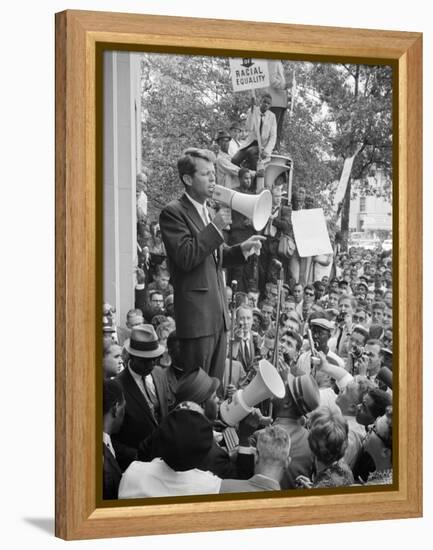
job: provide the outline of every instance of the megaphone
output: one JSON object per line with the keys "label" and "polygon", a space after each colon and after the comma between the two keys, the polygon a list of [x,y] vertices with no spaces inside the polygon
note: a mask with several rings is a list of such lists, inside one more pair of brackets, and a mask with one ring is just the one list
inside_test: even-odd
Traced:
{"label": "megaphone", "polygon": [[216,184],[213,194],[214,200],[244,215],[248,218],[252,220],[255,231],[259,231],[264,228],[270,217],[272,209],[272,196],[269,190],[265,190],[257,195],[244,194]]}
{"label": "megaphone", "polygon": [[292,158],[285,156],[272,154],[269,162],[266,166],[265,173],[265,188],[272,189],[276,179],[280,175],[284,172],[292,170]]}
{"label": "megaphone", "polygon": [[285,386],[276,368],[266,359],[262,359],[259,363],[258,372],[254,378],[246,388],[239,390],[229,399],[224,401],[220,407],[220,415],[222,419],[227,425],[231,426],[235,425],[252,412],[254,406],[270,397],[276,397],[282,399],[285,395]]}

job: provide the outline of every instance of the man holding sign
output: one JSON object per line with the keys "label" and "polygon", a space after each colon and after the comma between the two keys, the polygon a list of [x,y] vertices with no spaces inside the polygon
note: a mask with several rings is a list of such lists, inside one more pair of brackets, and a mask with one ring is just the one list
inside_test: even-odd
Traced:
{"label": "man holding sign", "polygon": [[232,159],[233,164],[241,165],[245,160],[247,167],[253,170],[257,170],[257,163],[259,159],[265,161],[269,159],[275,146],[277,135],[277,124],[275,116],[269,109],[272,105],[272,97],[267,93],[262,95],[259,108],[255,104],[255,98],[251,98],[251,107],[249,110],[246,121],[246,128],[249,134],[239,150]]}

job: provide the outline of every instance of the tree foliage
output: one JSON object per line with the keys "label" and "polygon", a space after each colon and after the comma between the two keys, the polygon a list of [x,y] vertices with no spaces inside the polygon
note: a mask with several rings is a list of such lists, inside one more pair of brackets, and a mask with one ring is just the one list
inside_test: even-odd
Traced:
{"label": "tree foliage", "polygon": [[[287,82],[292,82],[293,71],[296,72],[297,89],[292,112],[286,115],[283,129],[282,150],[290,155],[294,162],[294,185],[303,185],[312,196],[321,198],[326,211],[332,197],[326,192],[340,175],[344,159],[352,154],[356,147],[360,148],[353,167],[354,178],[363,181],[363,193],[368,191],[368,176],[373,168],[380,168],[386,176],[391,177],[392,171],[391,149],[392,145],[392,69],[386,66],[346,65],[283,61]],[[158,54],[143,54],[141,63],[142,75],[142,153],[144,168],[149,178],[149,196],[152,218],[168,200],[181,194],[182,187],[177,175],[176,161],[185,148],[191,146],[215,149],[214,137],[219,129],[229,129],[231,122],[242,120],[248,110],[250,93],[233,93],[228,58]]]}
{"label": "tree foliage", "polygon": [[[380,169],[389,182],[392,175],[392,68],[388,66],[355,65],[314,64],[312,72],[312,82],[322,101],[329,108],[327,117],[335,126],[332,144],[334,156],[338,159],[344,159],[351,156],[358,150],[352,170],[352,178],[361,182],[363,194],[372,194],[377,189],[372,189],[367,177],[376,169]],[[382,192],[389,197],[390,185],[383,187]]]}

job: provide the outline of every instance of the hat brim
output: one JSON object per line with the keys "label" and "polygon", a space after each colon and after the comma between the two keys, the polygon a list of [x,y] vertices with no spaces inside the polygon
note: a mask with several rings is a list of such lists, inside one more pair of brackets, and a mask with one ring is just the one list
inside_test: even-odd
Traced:
{"label": "hat brim", "polygon": [[134,357],[147,358],[154,358],[162,356],[165,350],[164,346],[158,345],[157,349],[149,351],[144,351],[136,350],[130,347],[130,341],[129,339],[124,342],[124,348],[128,353],[130,355]]}

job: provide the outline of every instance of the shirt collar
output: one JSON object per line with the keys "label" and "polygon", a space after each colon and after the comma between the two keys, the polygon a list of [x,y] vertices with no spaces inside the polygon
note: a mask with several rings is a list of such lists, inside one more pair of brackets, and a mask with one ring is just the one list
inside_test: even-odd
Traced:
{"label": "shirt collar", "polygon": [[203,209],[205,207],[207,207],[206,202],[206,201],[202,204],[197,201],[190,196],[186,191],[185,194],[188,199],[194,206],[196,208],[200,215],[202,215]]}
{"label": "shirt collar", "polygon": [[113,446],[112,443],[111,438],[109,434],[105,432],[103,432],[103,442],[113,455],[115,458],[116,456],[115,451]]}
{"label": "shirt collar", "polygon": [[129,372],[135,381],[139,386],[143,384],[143,376],[138,374],[134,371],[128,365],[128,368]]}

